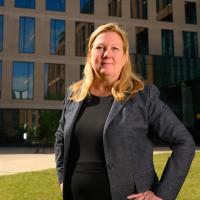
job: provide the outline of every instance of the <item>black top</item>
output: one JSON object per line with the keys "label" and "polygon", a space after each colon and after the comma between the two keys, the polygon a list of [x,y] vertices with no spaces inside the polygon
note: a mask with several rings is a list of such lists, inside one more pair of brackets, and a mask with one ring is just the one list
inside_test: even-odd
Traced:
{"label": "black top", "polygon": [[84,101],[76,120],[72,134],[69,152],[68,162],[68,166],[66,179],[66,183],[69,187],[69,191],[66,191],[67,199],[72,200],[103,200],[111,200],[109,183],[107,175],[103,146],[103,132],[105,123],[113,101],[113,96],[99,97],[92,95]]}
{"label": "black top", "polygon": [[111,106],[113,102],[113,96],[99,97],[92,95],[90,95],[83,103],[77,118],[73,131],[71,139],[70,152],[71,152],[69,156],[75,161],[80,163],[87,162],[105,162],[104,156],[103,143],[103,131],[106,119],[110,110]]}

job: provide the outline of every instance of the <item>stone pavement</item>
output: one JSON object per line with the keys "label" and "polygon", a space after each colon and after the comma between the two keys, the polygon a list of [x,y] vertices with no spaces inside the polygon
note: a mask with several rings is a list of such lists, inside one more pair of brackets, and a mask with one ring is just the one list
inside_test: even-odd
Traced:
{"label": "stone pavement", "polygon": [[55,168],[54,154],[0,154],[0,175],[15,174],[15,173],[26,172],[41,170],[51,168]]}

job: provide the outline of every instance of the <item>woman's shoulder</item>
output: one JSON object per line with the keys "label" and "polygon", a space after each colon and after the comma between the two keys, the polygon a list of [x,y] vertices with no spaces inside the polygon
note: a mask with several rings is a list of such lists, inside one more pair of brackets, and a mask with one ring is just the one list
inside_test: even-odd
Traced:
{"label": "woman's shoulder", "polygon": [[158,87],[156,85],[152,84],[145,84],[144,87],[144,89],[137,94],[148,96],[146,97],[151,97],[153,95],[158,95],[158,97],[160,93]]}

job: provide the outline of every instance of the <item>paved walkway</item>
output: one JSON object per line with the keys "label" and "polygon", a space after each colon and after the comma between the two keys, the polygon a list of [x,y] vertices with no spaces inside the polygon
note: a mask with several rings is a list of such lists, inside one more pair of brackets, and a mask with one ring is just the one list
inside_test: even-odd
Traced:
{"label": "paved walkway", "polygon": [[51,168],[55,168],[54,154],[0,154],[0,175],[15,174],[15,173],[26,172],[41,170]]}

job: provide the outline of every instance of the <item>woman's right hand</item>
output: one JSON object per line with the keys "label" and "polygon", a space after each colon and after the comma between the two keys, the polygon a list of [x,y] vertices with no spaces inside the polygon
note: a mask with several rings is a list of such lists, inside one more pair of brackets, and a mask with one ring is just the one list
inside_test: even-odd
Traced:
{"label": "woman's right hand", "polygon": [[63,192],[63,183],[62,183],[59,185],[62,192]]}

